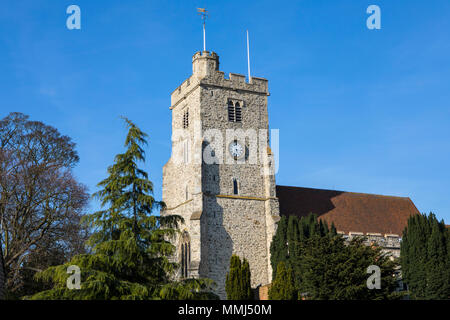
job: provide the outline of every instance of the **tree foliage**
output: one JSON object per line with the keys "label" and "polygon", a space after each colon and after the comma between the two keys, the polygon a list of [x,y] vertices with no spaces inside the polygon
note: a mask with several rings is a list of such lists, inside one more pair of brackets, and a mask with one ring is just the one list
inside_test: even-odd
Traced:
{"label": "tree foliage", "polygon": [[74,144],[69,137],[61,135],[57,129],[36,121],[30,121],[26,115],[19,113],[12,113],[0,121],[0,235],[7,280],[8,297],[13,298],[32,293],[42,288],[41,284],[32,281],[34,273],[51,265],[62,263],[75,254],[84,252],[83,244],[87,236],[87,230],[81,226],[79,222],[87,204],[88,196],[85,186],[77,182],[70,171],[79,161]]}
{"label": "tree foliage", "polygon": [[278,264],[280,261],[284,261],[292,269],[294,280],[296,287],[299,287],[301,276],[301,264],[300,266],[302,252],[300,244],[307,239],[315,235],[324,236],[329,235],[336,235],[337,233],[334,224],[329,229],[327,224],[321,221],[318,221],[316,215],[311,214],[306,217],[299,218],[295,216],[283,216],[278,223],[277,231],[271,244],[271,264],[273,272],[273,278],[275,278]]}
{"label": "tree foliage", "polygon": [[[397,284],[396,271],[398,264],[387,255],[383,253],[381,247],[369,246],[364,243],[365,239],[361,237],[353,238],[348,244],[342,236],[322,236],[315,235],[302,243],[303,251],[301,266],[302,274],[300,289],[300,294],[307,299],[320,300],[373,300],[398,298],[399,296],[395,291]],[[369,289],[366,282],[371,274],[367,274],[367,268],[372,265],[379,266],[381,273],[381,289]]]}
{"label": "tree foliage", "polygon": [[244,258],[242,262],[238,255],[232,255],[230,262],[230,269],[226,277],[226,284],[225,288],[228,300],[251,300],[253,296],[251,288],[251,278],[250,267],[248,261]]}
{"label": "tree foliage", "polygon": [[[299,299],[370,299],[393,298],[397,297],[395,293],[396,281],[395,277],[397,264],[384,254],[380,247],[364,245],[364,238],[354,239],[347,244],[343,237],[337,234],[334,224],[329,228],[326,222],[317,219],[314,214],[299,219],[295,216],[282,217],[279,223],[278,228],[271,246],[271,260],[272,266],[278,265],[274,270],[274,283],[271,289],[273,299],[291,299],[296,297],[290,294],[290,283],[292,283]],[[378,265],[382,271],[382,290],[368,290],[366,281],[370,275],[365,272],[370,265]],[[294,277],[291,281],[287,280],[289,273]],[[280,276],[278,272],[284,273]]]}
{"label": "tree foliage", "polygon": [[[206,291],[211,282],[203,279],[189,279],[178,282],[172,280],[178,265],[167,258],[174,253],[175,248],[169,241],[177,232],[178,223],[183,220],[178,216],[160,216],[152,215],[152,210],[165,206],[153,198],[153,186],[146,172],[138,167],[138,163],[145,161],[145,153],[142,146],[146,144],[146,134],[128,119],[124,119],[129,129],[125,141],[125,152],[116,156],[113,165],[108,168],[108,177],[98,184],[100,189],[95,195],[101,202],[103,209],[86,216],[84,220],[94,230],[87,244],[92,248],[92,253],[74,256],[67,264],[49,268],[36,276],[40,279],[54,283],[53,288],[34,295],[32,299],[98,299],[102,300],[117,299],[193,299],[207,296]],[[66,287],[67,276],[66,271],[69,265],[77,265],[81,270],[81,290],[71,290]]]}
{"label": "tree foliage", "polygon": [[269,300],[295,300],[297,297],[297,293],[295,289],[293,280],[292,275],[292,268],[286,268],[286,265],[284,261],[279,261],[276,271],[276,276],[273,282],[270,287],[269,292]]}
{"label": "tree foliage", "polygon": [[410,297],[414,299],[450,299],[450,233],[442,220],[440,223],[432,212],[428,216],[422,214],[411,216],[408,221],[408,224],[403,233],[401,248],[401,262],[403,278],[408,285]]}

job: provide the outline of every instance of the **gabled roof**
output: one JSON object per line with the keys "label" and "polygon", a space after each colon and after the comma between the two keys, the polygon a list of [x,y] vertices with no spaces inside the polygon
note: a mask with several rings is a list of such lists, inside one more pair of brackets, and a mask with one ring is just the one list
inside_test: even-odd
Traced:
{"label": "gabled roof", "polygon": [[404,229],[407,225],[408,218],[412,215],[419,214],[419,212],[410,198],[339,191],[285,186],[276,186],[276,191],[280,206],[280,215],[283,216],[295,215],[300,217],[306,216],[310,213],[316,214],[330,225],[333,221],[337,230],[347,233],[352,232],[395,234],[401,236]]}

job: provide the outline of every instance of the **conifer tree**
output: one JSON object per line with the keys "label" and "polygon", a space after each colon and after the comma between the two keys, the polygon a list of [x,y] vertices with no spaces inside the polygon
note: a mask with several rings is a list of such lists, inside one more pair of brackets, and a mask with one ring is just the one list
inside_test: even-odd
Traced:
{"label": "conifer tree", "polygon": [[[339,235],[334,237],[314,235],[302,244],[303,248],[302,261],[302,279],[299,290],[306,299],[319,300],[361,300],[394,299],[400,297],[395,293],[396,283],[396,274],[397,263],[384,254],[381,248],[364,244],[364,238],[356,238],[348,243]],[[371,264],[379,267],[381,271],[381,288],[370,290],[367,286],[367,269]]]}
{"label": "conifer tree", "polygon": [[401,248],[401,264],[403,280],[408,286],[410,297],[414,299],[450,299],[450,241],[449,232],[442,220],[440,223],[432,212],[428,216],[424,214],[415,215],[409,218],[407,226],[403,233]]}
{"label": "conifer tree", "polygon": [[[165,206],[153,198],[153,186],[146,172],[138,167],[139,162],[145,162],[145,153],[142,146],[146,144],[146,134],[130,121],[124,118],[129,130],[125,140],[125,153],[116,155],[114,164],[108,168],[109,176],[97,185],[101,188],[95,195],[100,200],[103,209],[85,217],[85,221],[94,231],[88,242],[92,252],[89,254],[77,255],[66,264],[50,268],[37,274],[37,278],[55,283],[53,289],[34,294],[33,299],[98,299],[102,300],[113,299],[193,299],[211,283],[205,280],[190,279],[183,282],[172,282],[171,278],[178,265],[167,258],[174,253],[175,248],[167,239],[177,234],[177,225],[182,219],[177,216],[152,216],[153,209]],[[71,265],[77,265],[81,271],[81,289],[68,289],[66,285],[67,269]]]}
{"label": "conifer tree", "polygon": [[244,258],[243,260],[242,267],[242,282],[243,300],[252,300],[253,296],[253,295],[251,287],[251,275],[249,262]]}
{"label": "conifer tree", "polygon": [[[280,241],[271,246],[271,264],[283,262],[281,268],[283,275],[279,275],[277,270],[273,278],[272,293],[272,299],[287,299],[283,292],[287,276],[286,271],[291,276],[294,290],[300,298],[304,296],[308,299],[365,299],[396,298],[397,294],[393,294],[396,284],[395,276],[397,264],[382,253],[381,248],[365,246],[362,239],[346,244],[342,236],[338,235],[333,223],[329,229],[327,222],[318,219],[316,215],[312,214],[299,219],[295,216],[281,219],[273,241]],[[366,270],[369,265],[378,265],[382,270],[383,291],[369,290],[366,283],[368,277]]]}
{"label": "conifer tree", "polygon": [[242,290],[242,282],[241,265],[241,261],[239,257],[233,254],[230,260],[230,269],[226,277],[226,284],[225,288],[228,300],[240,300],[243,295]]}
{"label": "conifer tree", "polygon": [[330,229],[325,221],[319,220],[315,214],[311,214],[307,216],[299,218],[296,216],[282,217],[278,223],[277,231],[273,239],[271,246],[271,262],[273,274],[272,278],[276,278],[276,272],[277,266],[280,261],[284,261],[287,266],[292,269],[294,283],[296,288],[300,286],[302,270],[302,243],[314,235],[323,236],[334,236],[338,234],[333,223]]}
{"label": "conifer tree", "polygon": [[251,300],[253,296],[251,288],[251,278],[250,267],[248,261],[244,258],[242,262],[238,255],[232,255],[230,262],[230,269],[226,277],[226,283],[225,288],[228,300]]}
{"label": "conifer tree", "polygon": [[288,219],[286,216],[282,216],[277,225],[277,230],[274,236],[270,246],[271,258],[272,274],[272,278],[275,278],[277,266],[280,261],[285,261],[288,259],[287,238],[287,229]]}
{"label": "conifer tree", "polygon": [[270,287],[269,292],[269,300],[296,300],[296,292],[293,281],[292,276],[292,268],[287,268],[285,262],[280,261],[277,267],[276,272],[276,276],[273,282]]}
{"label": "conifer tree", "polygon": [[337,235],[337,230],[334,224],[334,222],[332,222],[329,233],[332,235]]}

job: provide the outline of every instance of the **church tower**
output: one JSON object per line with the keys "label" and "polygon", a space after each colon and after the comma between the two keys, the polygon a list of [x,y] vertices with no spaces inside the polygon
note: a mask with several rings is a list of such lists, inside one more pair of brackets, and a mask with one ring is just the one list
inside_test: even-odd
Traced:
{"label": "church tower", "polygon": [[235,254],[249,261],[251,272],[251,283],[254,288],[271,282],[270,246],[279,218],[279,207],[276,195],[273,158],[269,146],[269,130],[267,105],[268,83],[267,79],[252,77],[247,83],[245,75],[230,73],[228,79],[219,68],[219,57],[215,52],[203,51],[194,54],[192,61],[193,73],[171,94],[172,128],[172,155],[163,168],[163,200],[167,206],[162,215],[176,214],[184,218],[180,233],[175,242],[177,253],[174,258],[180,263],[179,277],[200,277],[213,279],[217,285],[217,292],[222,299],[226,298],[225,282],[231,255]]}

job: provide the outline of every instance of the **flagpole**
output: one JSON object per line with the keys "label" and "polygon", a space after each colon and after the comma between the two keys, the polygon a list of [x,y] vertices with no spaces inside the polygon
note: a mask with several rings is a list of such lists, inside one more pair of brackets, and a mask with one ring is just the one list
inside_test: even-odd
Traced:
{"label": "flagpole", "polygon": [[203,51],[206,51],[206,19],[208,15],[208,11],[204,8],[197,8],[197,11],[199,15],[201,15],[203,23]]}
{"label": "flagpole", "polygon": [[247,31],[247,50],[248,70],[248,74],[249,82],[251,82],[250,64],[250,60],[249,47],[249,37],[248,28]]}
{"label": "flagpole", "polygon": [[206,51],[206,30],[205,23],[206,19],[204,17],[203,20],[203,51]]}

